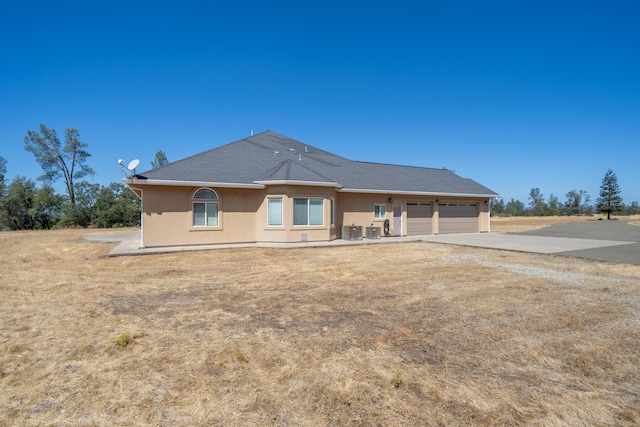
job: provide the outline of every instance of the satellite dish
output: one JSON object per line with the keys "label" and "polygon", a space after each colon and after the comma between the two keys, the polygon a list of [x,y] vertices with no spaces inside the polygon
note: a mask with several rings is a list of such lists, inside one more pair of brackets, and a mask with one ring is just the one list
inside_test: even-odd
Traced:
{"label": "satellite dish", "polygon": [[141,160],[135,159],[130,162],[129,163],[127,167],[130,171],[134,171],[137,166],[139,165],[140,161]]}
{"label": "satellite dish", "polygon": [[123,159],[119,159],[118,162],[119,165],[123,165],[124,161]]}

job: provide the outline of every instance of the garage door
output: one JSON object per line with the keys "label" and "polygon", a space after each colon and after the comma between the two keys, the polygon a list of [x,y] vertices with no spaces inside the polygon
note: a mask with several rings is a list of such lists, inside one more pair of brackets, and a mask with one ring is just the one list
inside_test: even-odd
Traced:
{"label": "garage door", "polygon": [[468,233],[478,232],[478,208],[477,204],[463,203],[450,203],[446,204],[439,204],[439,234]]}
{"label": "garage door", "polygon": [[428,235],[432,234],[432,208],[431,203],[407,203],[407,235],[411,236],[412,235],[416,236],[421,235]]}

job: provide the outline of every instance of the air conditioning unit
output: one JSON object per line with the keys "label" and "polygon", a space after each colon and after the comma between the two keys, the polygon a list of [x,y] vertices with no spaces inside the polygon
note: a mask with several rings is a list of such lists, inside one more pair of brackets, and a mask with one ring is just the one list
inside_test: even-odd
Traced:
{"label": "air conditioning unit", "polygon": [[366,227],[366,238],[369,239],[380,239],[381,237],[381,229],[380,227],[376,227],[370,226],[372,227]]}
{"label": "air conditioning unit", "polygon": [[363,238],[362,231],[362,226],[358,226],[353,225],[349,226],[343,226],[342,229],[342,239],[345,240],[360,240]]}

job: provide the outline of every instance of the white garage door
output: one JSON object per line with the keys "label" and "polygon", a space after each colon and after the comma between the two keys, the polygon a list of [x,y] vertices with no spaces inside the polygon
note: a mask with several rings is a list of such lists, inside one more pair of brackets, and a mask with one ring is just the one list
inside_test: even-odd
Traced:
{"label": "white garage door", "polygon": [[432,208],[431,203],[407,203],[407,235],[411,236],[428,235],[432,234]]}
{"label": "white garage door", "polygon": [[465,233],[471,233],[478,232],[478,205],[469,203],[450,203],[446,204],[439,204],[439,234]]}

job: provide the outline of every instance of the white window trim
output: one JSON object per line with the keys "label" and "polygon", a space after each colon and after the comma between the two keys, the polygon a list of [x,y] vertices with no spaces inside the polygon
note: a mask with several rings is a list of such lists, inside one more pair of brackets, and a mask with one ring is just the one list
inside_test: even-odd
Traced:
{"label": "white window trim", "polygon": [[[191,228],[200,230],[221,229],[220,204],[220,198],[216,191],[210,188],[203,187],[205,188],[199,188],[193,192],[191,199],[191,206],[192,210],[191,215]],[[195,225],[195,204],[203,204],[205,207],[205,225]],[[209,209],[209,205],[216,205],[216,218],[217,224],[213,225],[208,225],[209,214],[208,216]],[[207,199],[195,198],[196,194],[202,190],[207,190],[212,192],[215,197],[211,199]]]}
{"label": "white window trim", "polygon": [[[387,219],[386,218],[387,208],[385,203],[375,203],[374,206],[374,219],[379,220]],[[377,212],[376,208],[380,206],[384,209],[384,215],[382,216],[378,216],[376,210]]]}
{"label": "white window trim", "polygon": [[[280,228],[284,227],[284,197],[280,196],[275,196],[273,197],[268,197],[267,200],[267,227],[274,228]],[[269,205],[271,200],[279,200],[280,202],[280,217],[281,221],[280,224],[270,224],[270,205]]]}
{"label": "white window trim", "polygon": [[[193,212],[192,227],[197,228],[214,228],[219,227],[220,222],[219,217],[219,204],[217,201],[213,202],[207,201],[197,201],[199,202],[193,201]],[[195,205],[200,205],[204,205],[205,209],[204,213],[205,225],[199,225],[195,224]],[[216,220],[216,224],[211,225],[208,223],[209,219],[209,214],[210,206],[212,206],[215,205],[216,214],[215,218]]]}

